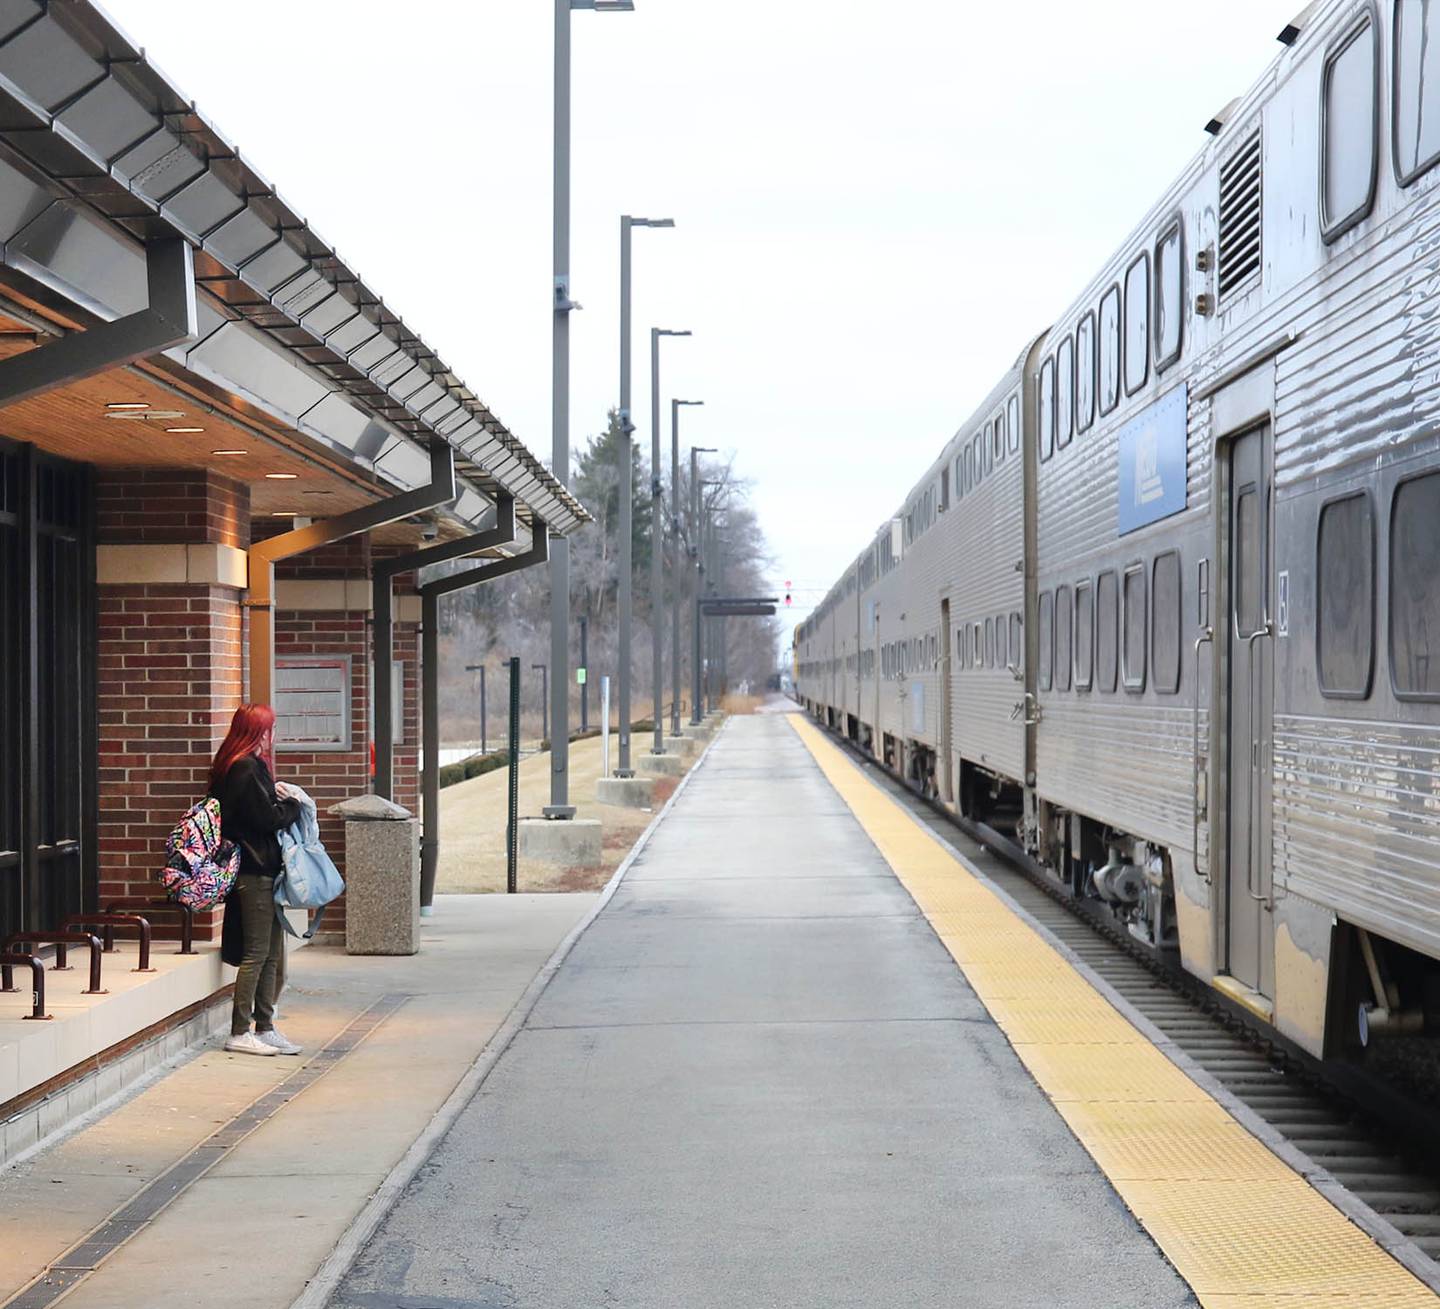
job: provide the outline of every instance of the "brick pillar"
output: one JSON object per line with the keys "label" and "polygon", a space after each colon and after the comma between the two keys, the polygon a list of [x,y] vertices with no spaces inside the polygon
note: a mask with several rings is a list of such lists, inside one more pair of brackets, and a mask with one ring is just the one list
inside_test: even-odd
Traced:
{"label": "brick pillar", "polygon": [[[97,487],[99,786],[97,844],[101,898],[155,893],[167,834],[186,809],[207,792],[210,759],[241,699],[243,646],[240,598],[245,584],[244,555],[249,533],[249,492],[244,485],[204,470],[102,470]],[[219,915],[202,915],[196,925],[201,938],[213,936]]]}

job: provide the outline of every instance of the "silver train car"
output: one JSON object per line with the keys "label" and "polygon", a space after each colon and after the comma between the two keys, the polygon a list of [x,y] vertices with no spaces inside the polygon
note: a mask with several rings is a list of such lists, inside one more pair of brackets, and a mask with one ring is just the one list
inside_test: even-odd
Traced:
{"label": "silver train car", "polygon": [[1131,932],[1316,1056],[1357,1055],[1373,1037],[1440,1029],[1440,4],[1321,0],[1285,29],[1283,51],[1252,90],[1215,117],[1209,142],[1051,328],[1030,344],[794,636],[795,695],[810,712],[941,805],[1010,835],[1074,893],[1106,908]]}

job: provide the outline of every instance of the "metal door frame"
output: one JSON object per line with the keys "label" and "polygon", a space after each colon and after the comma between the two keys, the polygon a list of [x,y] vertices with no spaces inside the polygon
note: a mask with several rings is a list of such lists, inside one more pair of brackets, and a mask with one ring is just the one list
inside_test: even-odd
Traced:
{"label": "metal door frame", "polygon": [[[1267,560],[1262,614],[1272,626],[1276,562],[1275,489],[1274,363],[1272,358],[1212,395],[1211,492],[1214,566],[1210,570],[1210,623],[1213,633],[1209,703],[1208,770],[1209,774],[1207,859],[1204,875],[1210,887],[1211,965],[1214,974],[1230,974],[1230,870],[1229,857],[1231,790],[1228,764],[1231,750],[1230,713],[1231,666],[1229,629],[1233,580],[1231,551],[1233,449],[1241,439],[1263,429],[1269,433],[1264,454],[1271,498],[1266,508]],[[1268,663],[1272,721],[1263,725],[1261,769],[1270,770],[1273,757],[1274,631],[1261,642]],[[1269,865],[1271,881],[1268,907],[1273,910],[1273,864],[1272,804],[1258,808],[1259,848]],[[1265,983],[1268,962],[1273,992],[1273,929],[1262,915],[1260,931],[1261,957],[1258,982]]]}
{"label": "metal door frame", "polygon": [[953,665],[953,640],[951,596],[947,590],[941,594],[941,642],[940,657],[941,687],[941,716],[940,747],[942,755],[941,788],[942,803],[956,804],[953,718],[954,702],[952,669]]}

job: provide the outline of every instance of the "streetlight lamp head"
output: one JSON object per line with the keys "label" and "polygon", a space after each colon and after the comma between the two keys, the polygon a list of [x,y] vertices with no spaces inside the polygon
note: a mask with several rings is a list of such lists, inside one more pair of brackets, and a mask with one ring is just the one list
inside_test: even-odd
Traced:
{"label": "streetlight lamp head", "polygon": [[599,12],[633,12],[634,8],[633,0],[571,0],[571,9],[587,9]]}
{"label": "streetlight lamp head", "polygon": [[691,330],[676,330],[656,328],[652,328],[652,333],[657,336],[672,337],[688,337],[692,335]]}
{"label": "streetlight lamp head", "polygon": [[702,400],[693,400],[679,399],[674,402],[678,405],[695,406],[703,406],[705,402]]}

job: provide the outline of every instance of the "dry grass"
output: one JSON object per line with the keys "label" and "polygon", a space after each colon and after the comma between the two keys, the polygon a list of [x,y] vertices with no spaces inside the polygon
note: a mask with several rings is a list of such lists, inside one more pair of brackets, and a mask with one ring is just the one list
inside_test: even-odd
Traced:
{"label": "dry grass", "polygon": [[729,694],[723,697],[721,703],[721,707],[725,713],[732,715],[751,715],[758,711],[763,701],[761,696]]}
{"label": "dry grass", "polygon": [[[505,850],[506,770],[502,768],[441,790],[440,841],[437,888],[440,892],[503,892],[505,888]],[[602,861],[594,867],[559,868],[522,859],[518,869],[518,888],[524,892],[596,890],[603,887],[658,810],[678,786],[677,778],[657,778],[652,810],[633,810],[598,804],[595,800],[596,783],[602,771],[599,739],[574,742],[570,748],[570,797],[579,817],[600,819],[602,826]],[[550,755],[546,751],[521,758],[520,816],[538,815],[549,799]],[[612,740],[612,764],[618,747]]]}

